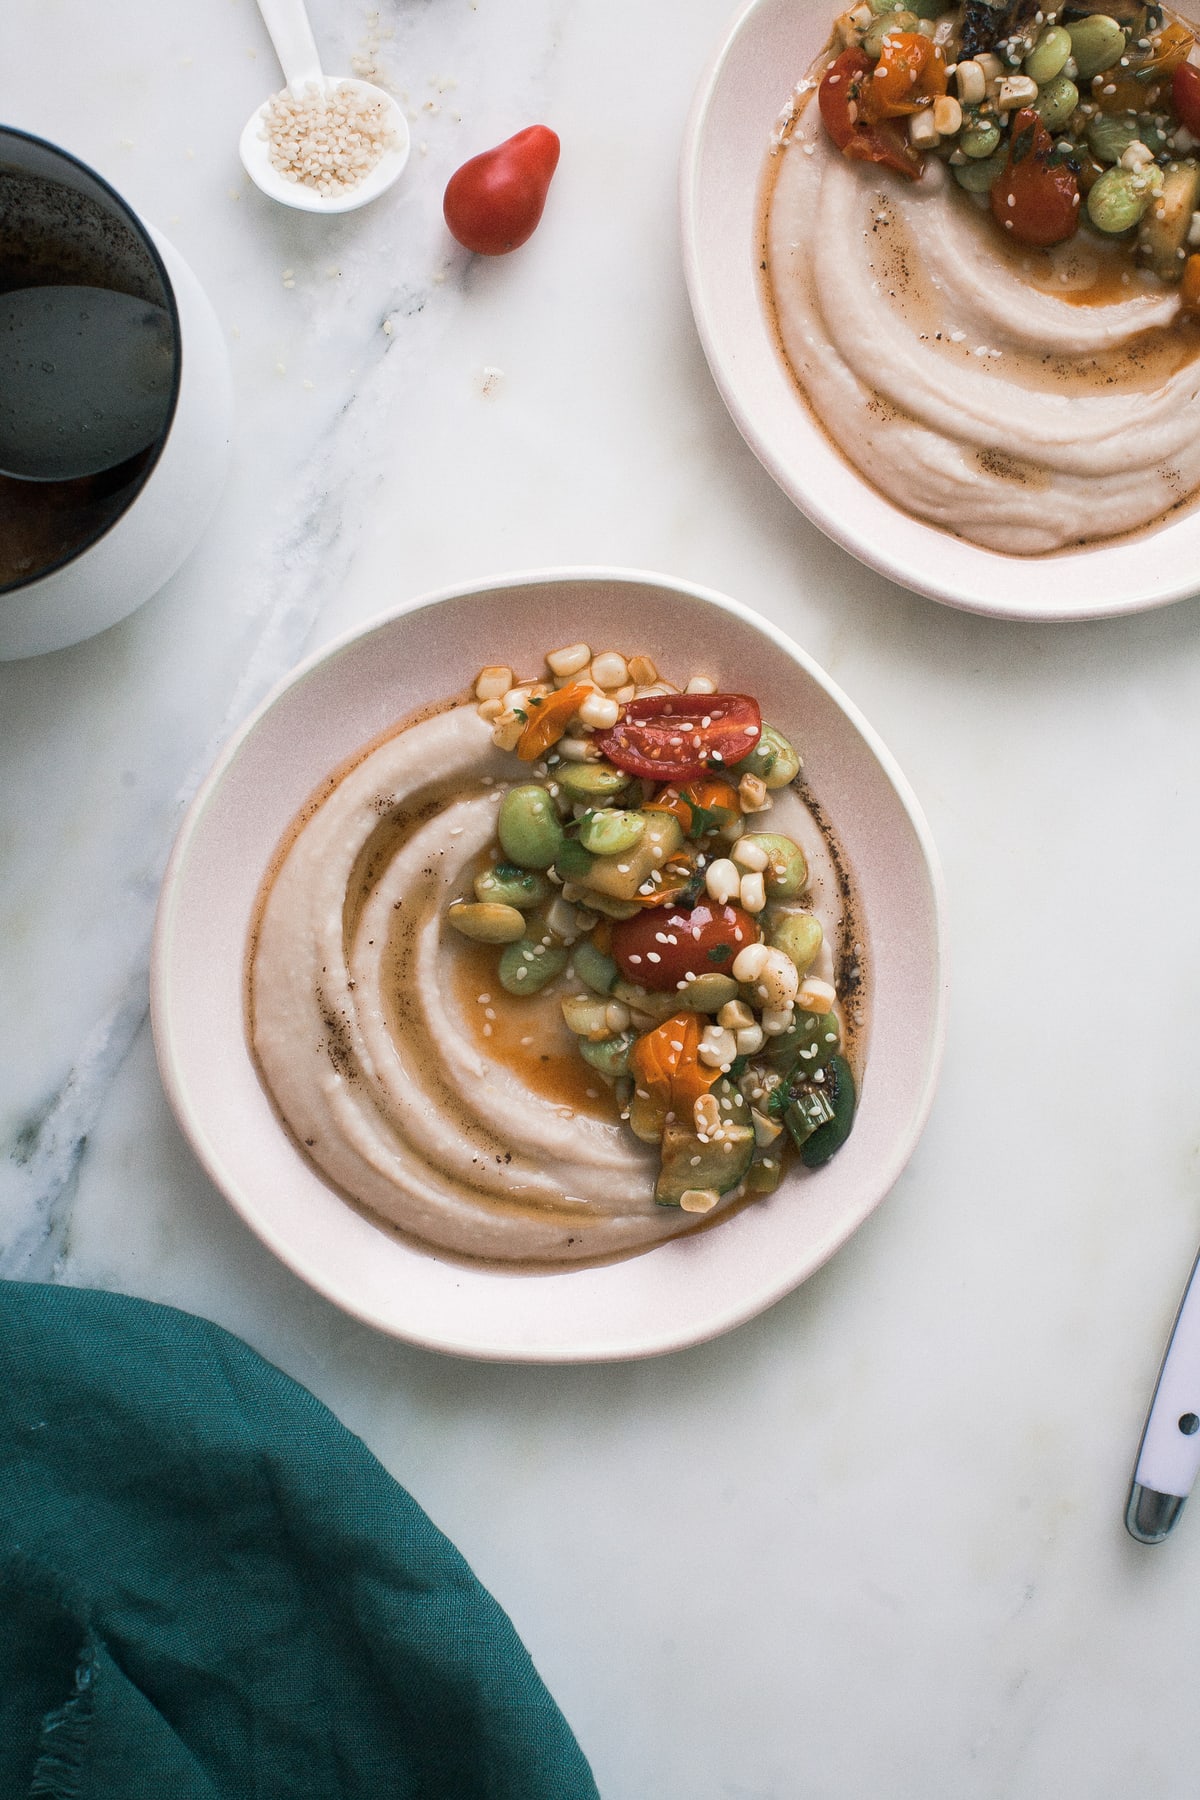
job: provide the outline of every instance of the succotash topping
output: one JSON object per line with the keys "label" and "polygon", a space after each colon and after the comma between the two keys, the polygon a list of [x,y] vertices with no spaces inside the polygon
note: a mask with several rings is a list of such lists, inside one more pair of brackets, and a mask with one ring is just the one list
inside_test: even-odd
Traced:
{"label": "succotash topping", "polygon": [[1129,246],[1130,256],[1167,283],[1181,284],[1184,312],[1200,313],[1200,68],[1188,60],[1196,43],[1193,27],[1160,6],[1124,1],[1108,13],[1077,3],[1046,11],[1023,0],[997,4],[971,0],[950,12],[933,0],[870,0],[837,18],[834,42],[841,46],[819,81],[818,104],[826,131],[844,155],[917,179],[930,156],[946,161],[959,185],[986,206],[1004,237],[1026,246],[1051,246],[1065,241],[1083,226]]}
{"label": "succotash topping", "polygon": [[835,986],[812,972],[822,948],[823,926],[803,902],[809,879],[804,852],[793,839],[765,828],[774,792],[796,781],[801,758],[748,695],[716,692],[714,682],[698,675],[680,692],[661,679],[653,662],[576,644],[548,654],[546,679],[520,682],[506,665],[484,668],[475,685],[476,703],[499,748],[512,752],[533,778],[506,789],[500,804],[495,858],[448,908],[448,921],[464,937],[498,946],[497,981],[517,1001],[566,975],[561,1010],[583,1059],[612,1090],[618,1109],[638,1138],[661,1149],[656,1201],[701,1215],[727,1195],[768,1193],[778,1186],[790,1146],[809,1168],[821,1165],[844,1143],[853,1122],[856,1086],[842,1047]]}

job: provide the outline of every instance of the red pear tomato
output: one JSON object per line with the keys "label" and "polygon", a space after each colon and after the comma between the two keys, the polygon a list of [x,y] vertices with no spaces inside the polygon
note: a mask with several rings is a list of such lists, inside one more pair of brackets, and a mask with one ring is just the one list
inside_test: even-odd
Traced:
{"label": "red pear tomato", "polygon": [[626,980],[649,991],[670,991],[687,977],[714,973],[727,974],[740,949],[760,941],[760,931],[752,916],[733,904],[720,905],[703,896],[690,911],[674,907],[651,909],[615,924],[612,933],[612,955]]}
{"label": "red pear tomato", "polygon": [[492,256],[505,254],[525,243],[535,230],[541,218],[549,186],[559,160],[560,140],[550,128],[538,125],[523,130],[496,147],[471,158],[453,174],[445,190],[443,209],[446,224],[456,240],[471,252]]}
{"label": "red pear tomato", "polygon": [[1030,246],[1047,247],[1069,239],[1078,227],[1081,209],[1078,183],[1069,166],[1050,162],[1054,140],[1033,108],[1022,108],[1013,120],[1007,163],[990,190],[990,207],[994,218],[1016,242]]}
{"label": "red pear tomato", "polygon": [[1193,136],[1200,137],[1200,67],[1184,61],[1175,68],[1172,80],[1172,102],[1179,121]]}

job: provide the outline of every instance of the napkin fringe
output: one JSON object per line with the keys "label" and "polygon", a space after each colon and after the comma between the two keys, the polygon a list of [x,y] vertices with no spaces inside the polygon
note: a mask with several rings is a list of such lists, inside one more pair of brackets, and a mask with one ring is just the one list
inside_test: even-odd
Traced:
{"label": "napkin fringe", "polygon": [[84,1644],[76,1670],[74,1691],[64,1703],[46,1715],[42,1721],[38,1754],[29,1791],[29,1800],[81,1800],[93,1722],[95,1661],[94,1646],[89,1642]]}

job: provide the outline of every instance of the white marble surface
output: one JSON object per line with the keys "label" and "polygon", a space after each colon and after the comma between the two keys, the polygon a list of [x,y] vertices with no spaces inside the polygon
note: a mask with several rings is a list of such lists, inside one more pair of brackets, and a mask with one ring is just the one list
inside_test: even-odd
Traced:
{"label": "white marble surface", "polygon": [[[378,13],[316,0],[313,21],[331,70],[369,52],[409,106],[417,149],[401,187],[364,213],[325,221],[275,211],[243,179],[234,150],[241,123],[278,77],[251,0],[128,0],[101,13],[83,0],[7,0],[0,23],[0,117],[62,143],[104,173],[189,258],[228,331],[240,412],[233,479],[211,530],[170,587],[125,624],[79,648],[0,669],[0,1272],[118,1288],[197,1310],[239,1333],[332,1404],[447,1531],[512,1615],[592,1760],[604,1800],[1019,1800],[1192,1796],[1200,1623],[1200,1500],[1162,1548],[1135,1547],[1121,1525],[1132,1460],[1160,1350],[1200,1234],[1199,617],[1193,603],[1119,623],[1040,629],[961,616],[888,586],[827,543],[780,497],[727,420],[698,350],[680,274],[675,159],[690,95],[728,18],[727,0],[388,0]],[[826,1269],[773,1311],[721,1341],[653,1363],[563,1370],[475,1366],[406,1348],[354,1324],[300,1286],[250,1237],[195,1165],[163,1102],[146,1019],[146,962],[157,881],[185,798],[232,724],[301,653],[410,594],[507,569],[591,561],[663,570],[726,590],[785,626],[857,700],[906,769],[931,819],[949,878],[953,997],[947,1065],[928,1133],[892,1197]],[[464,156],[540,119],[560,131],[564,154],[542,227],[523,252],[487,265],[459,254],[440,225],[444,180]]]}

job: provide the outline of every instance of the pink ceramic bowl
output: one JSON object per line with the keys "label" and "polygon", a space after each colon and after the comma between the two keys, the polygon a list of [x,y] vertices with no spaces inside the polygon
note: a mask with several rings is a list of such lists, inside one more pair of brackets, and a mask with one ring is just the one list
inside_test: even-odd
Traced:
{"label": "pink ceramic bowl", "polygon": [[823,531],[866,564],[907,588],[960,608],[996,616],[1042,621],[1095,618],[1143,610],[1192,595],[1200,588],[1200,508],[1129,539],[1044,557],[1009,557],[965,542],[905,514],[864,481],[834,448],[806,407],[776,345],[761,288],[760,209],[769,142],[794,88],[826,44],[836,9],[826,0],[753,0],[739,13],[698,90],[685,135],[681,164],[681,224],[685,275],[699,334],[716,384],[746,441],[785,493]]}
{"label": "pink ceramic bowl", "polygon": [[[164,1086],[182,1128],[207,1172],[253,1231],[298,1275],[347,1312],[403,1339],[454,1354],[512,1361],[589,1361],[654,1355],[713,1337],[761,1311],[805,1279],[843,1243],[887,1193],[914,1148],[931,1102],[943,1045],[942,882],[927,826],[903,777],[868,725],[806,654],[772,626],[728,598],[681,583],[624,571],[571,570],[505,577],[483,587],[428,596],[318,652],[283,683],[228,745],[184,821],[164,880],[151,974],[154,1033]],[[863,915],[870,967],[869,1028],[860,1111],[848,1145],[821,1171],[790,1174],[778,1191],[707,1230],[607,1266],[526,1275],[444,1260],[375,1226],[328,1186],[281,1129],[246,1046],[243,985],[247,935],[258,890],[273,853],[302,804],[331,770],[400,717],[465,688],[488,662],[535,670],[547,648],[581,639],[648,654],[666,671],[703,669],[724,685],[759,696],[765,716],[794,738],[805,759],[806,776],[848,859]]]}

